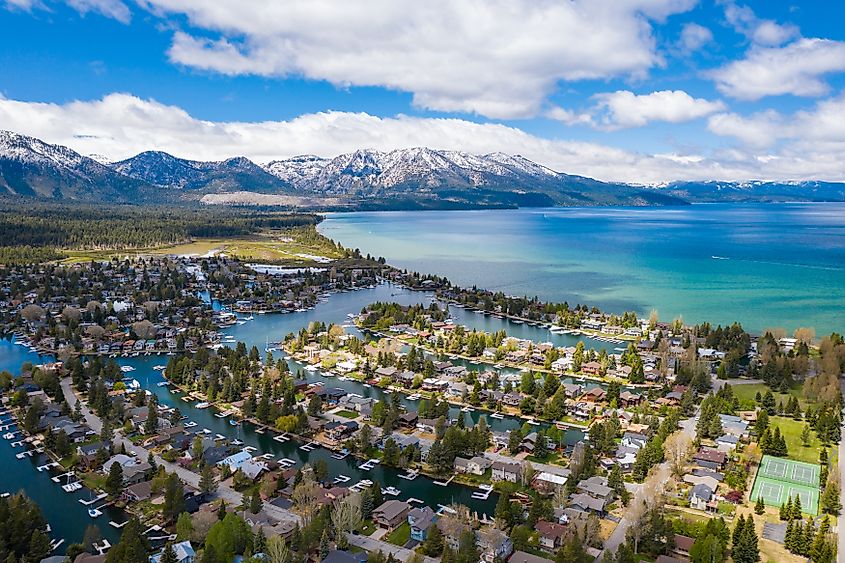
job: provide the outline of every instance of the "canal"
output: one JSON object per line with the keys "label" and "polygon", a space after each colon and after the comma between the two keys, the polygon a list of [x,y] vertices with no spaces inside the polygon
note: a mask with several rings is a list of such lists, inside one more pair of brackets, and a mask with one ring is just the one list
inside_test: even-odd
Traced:
{"label": "canal", "polygon": [[[167,357],[142,356],[133,358],[118,358],[118,363],[135,368],[128,375],[136,379],[144,388],[157,395],[162,404],[179,408],[182,413],[197,424],[195,430],[207,429],[212,433],[243,441],[245,445],[257,448],[256,454],[271,453],[274,457],[293,459],[299,466],[322,459],[328,464],[330,480],[340,475],[351,477],[348,486],[363,479],[377,481],[384,487],[391,486],[401,490],[400,499],[416,498],[435,508],[438,504],[461,503],[482,514],[492,515],[497,498],[494,493],[486,501],[472,498],[473,489],[457,485],[439,486],[423,475],[412,481],[399,478],[400,471],[378,465],[368,471],[358,469],[359,460],[349,457],[344,460],[333,459],[330,451],[320,448],[307,452],[300,449],[300,444],[293,440],[283,443],[273,440],[270,433],[260,434],[249,422],[236,427],[214,415],[213,409],[197,409],[190,403],[181,400],[181,395],[158,385],[163,378],[152,366],[166,363]],[[22,448],[11,448],[11,441],[1,440],[0,461],[6,469],[0,479],[0,492],[24,491],[38,503],[53,530],[51,537],[66,540],[56,553],[63,552],[68,543],[81,541],[86,527],[93,523],[99,527],[102,535],[113,544],[119,539],[119,531],[108,524],[110,520],[121,523],[126,517],[121,511],[106,508],[96,521],[88,516],[87,507],[78,501],[90,498],[89,490],[67,493],[50,478],[58,471],[37,471],[47,461],[42,454],[20,460],[16,456]],[[390,301],[406,305],[431,302],[432,293],[412,291],[388,284],[381,284],[372,289],[336,293],[309,311],[286,314],[255,315],[253,320],[227,328],[222,331],[236,340],[263,350],[269,342],[276,342],[314,321],[342,324],[347,321],[349,313],[357,313],[369,303]],[[611,351],[613,344],[567,334],[553,334],[546,329],[477,314],[451,306],[450,313],[455,322],[487,332],[506,330],[509,334],[539,342],[552,342],[557,346],[573,346],[581,339],[588,347]],[[49,356],[40,356],[8,339],[0,340],[0,369],[18,375],[24,362],[43,363],[54,360]],[[318,381],[367,397],[382,399],[387,395],[383,390],[353,381],[343,381],[303,371],[309,381]],[[503,431],[521,426],[522,421],[516,417],[486,418],[492,430]],[[468,425],[477,423],[483,412],[465,413],[452,406],[449,417],[465,416]],[[568,430],[564,438],[569,445],[584,437],[580,431]],[[406,408],[416,410],[417,405],[403,397],[401,402]],[[298,371],[302,366],[290,360],[291,370]],[[469,362],[468,368],[478,368]]]}

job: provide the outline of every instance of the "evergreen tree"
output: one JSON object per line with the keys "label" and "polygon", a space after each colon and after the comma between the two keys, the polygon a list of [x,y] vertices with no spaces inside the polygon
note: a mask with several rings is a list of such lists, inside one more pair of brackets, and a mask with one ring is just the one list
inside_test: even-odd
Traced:
{"label": "evergreen tree", "polygon": [[177,556],[173,547],[172,543],[168,542],[165,547],[163,551],[160,559],[160,563],[178,563]]}
{"label": "evergreen tree", "polygon": [[762,496],[758,496],[754,510],[756,514],[761,515],[765,512],[765,508]]}

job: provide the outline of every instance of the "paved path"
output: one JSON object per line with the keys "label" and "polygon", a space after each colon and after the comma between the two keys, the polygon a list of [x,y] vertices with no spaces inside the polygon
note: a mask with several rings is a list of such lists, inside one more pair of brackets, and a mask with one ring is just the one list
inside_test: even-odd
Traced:
{"label": "paved path", "polygon": [[[625,542],[628,530],[634,523],[625,515],[610,536],[605,542],[604,550],[598,554],[595,561],[601,561],[604,551],[615,553],[619,546]],[[671,476],[671,463],[668,459],[652,469],[648,477],[662,483],[668,480]],[[696,420],[698,415],[698,408],[693,417],[680,421],[681,432],[686,433],[692,441],[695,437]],[[641,486],[632,497],[631,503],[643,502],[645,493]]]}
{"label": "paved path", "polygon": [[[153,456],[158,466],[163,466],[170,472],[175,472],[182,481],[195,488],[199,488],[200,475],[177,464],[166,461],[159,456]],[[241,506],[243,499],[243,494],[220,482],[214,498],[224,499],[229,507]],[[265,501],[263,507],[265,514],[279,521],[286,521],[290,520],[302,523],[300,517],[292,511],[280,508]],[[141,446],[134,444],[116,431],[115,436],[115,443],[124,445],[127,451],[133,451],[136,456],[144,462],[148,457],[149,450]],[[102,429],[102,420],[83,403],[81,409],[86,422],[95,432],[100,433]],[[71,378],[64,378],[61,382],[61,386],[65,399],[73,410],[78,399],[72,388]]]}
{"label": "paved path", "polygon": [[[403,562],[408,562],[416,555],[414,551],[382,541],[371,538],[366,536],[347,534],[347,537],[350,544],[372,552],[381,550],[385,555],[389,553],[398,559]],[[423,559],[425,563],[439,563],[439,559],[437,559],[426,556]]]}

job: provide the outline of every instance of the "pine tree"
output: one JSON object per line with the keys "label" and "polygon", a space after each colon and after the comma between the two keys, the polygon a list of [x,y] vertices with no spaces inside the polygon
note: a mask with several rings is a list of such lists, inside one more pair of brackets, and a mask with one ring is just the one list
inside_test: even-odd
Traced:
{"label": "pine tree", "polygon": [[163,551],[160,559],[160,563],[178,563],[177,556],[173,547],[171,543],[167,543]]}
{"label": "pine tree", "polygon": [[802,507],[800,499],[800,495],[796,494],[792,507],[792,519],[802,519]]}
{"label": "pine tree", "polygon": [[789,552],[794,552],[794,523],[791,519],[787,523],[784,539],[784,546]]}
{"label": "pine tree", "polygon": [[792,511],[792,500],[791,495],[786,502],[781,505],[780,513],[779,515],[780,519],[785,521],[791,519]]}
{"label": "pine tree", "polygon": [[761,515],[765,512],[765,508],[762,496],[758,496],[754,510],[756,514]]}

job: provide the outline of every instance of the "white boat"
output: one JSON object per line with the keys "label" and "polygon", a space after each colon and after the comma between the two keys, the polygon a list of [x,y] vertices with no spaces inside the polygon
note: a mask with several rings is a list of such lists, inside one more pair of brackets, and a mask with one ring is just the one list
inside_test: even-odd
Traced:
{"label": "white boat", "polygon": [[474,409],[472,407],[468,406],[463,406],[465,407],[461,408],[461,411],[465,413],[470,413],[474,412]]}
{"label": "white boat", "polygon": [[501,413],[495,412],[497,413],[492,413],[490,416],[491,418],[498,419],[500,420],[505,418],[503,414]]}
{"label": "white boat", "polygon": [[382,494],[387,495],[394,496],[398,496],[401,492],[400,490],[394,487],[390,486],[391,487],[382,488],[381,490]]}
{"label": "white boat", "polygon": [[91,518],[96,518],[103,514],[102,513],[102,512],[96,508],[90,508],[89,510],[88,508],[88,513]]}
{"label": "white boat", "polygon": [[210,407],[212,405],[208,402],[200,402],[195,405],[196,408],[201,409],[206,409]]}
{"label": "white boat", "polygon": [[120,370],[125,373],[135,371],[135,368],[132,366],[126,365],[124,365],[120,367]]}
{"label": "white boat", "polygon": [[164,365],[154,365],[152,369],[156,371],[162,371],[166,369],[166,366]]}

